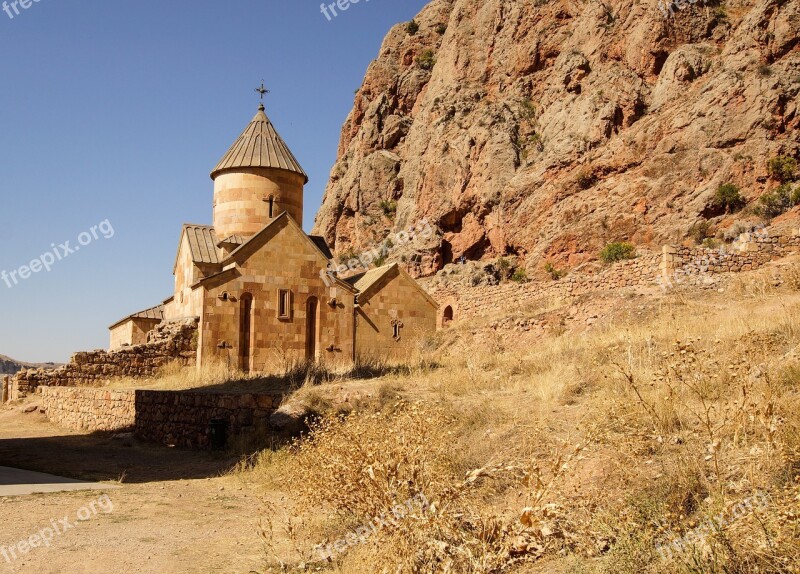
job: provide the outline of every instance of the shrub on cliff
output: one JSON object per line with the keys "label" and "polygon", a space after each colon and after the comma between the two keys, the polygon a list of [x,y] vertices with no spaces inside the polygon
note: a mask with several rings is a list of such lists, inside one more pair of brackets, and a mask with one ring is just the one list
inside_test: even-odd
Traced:
{"label": "shrub on cliff", "polygon": [[628,242],[612,242],[607,245],[600,253],[601,260],[606,263],[612,263],[623,260],[632,259],[636,257],[636,250],[634,245]]}
{"label": "shrub on cliff", "polygon": [[796,159],[788,156],[777,156],[770,159],[768,163],[768,171],[771,177],[783,183],[786,183],[793,180],[797,171],[798,164]]}
{"label": "shrub on cliff", "polygon": [[742,196],[739,189],[736,185],[727,182],[726,184],[720,185],[715,194],[714,203],[717,207],[724,208],[727,212],[732,212],[744,206],[746,202]]}

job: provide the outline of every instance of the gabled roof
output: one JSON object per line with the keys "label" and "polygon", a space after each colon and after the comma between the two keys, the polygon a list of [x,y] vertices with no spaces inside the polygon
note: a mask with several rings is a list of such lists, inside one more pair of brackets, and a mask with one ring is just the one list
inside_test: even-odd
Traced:
{"label": "gabled roof", "polygon": [[164,305],[159,305],[154,307],[132,314],[118,321],[109,327],[109,329],[113,329],[116,327],[129,320],[138,319],[145,319],[157,321],[163,321],[163,313]]}
{"label": "gabled roof", "polygon": [[344,279],[348,283],[354,286],[359,292],[363,292],[376,283],[385,275],[390,271],[394,264],[390,264],[385,266],[373,269],[367,271]]}
{"label": "gabled roof", "polygon": [[366,296],[384,278],[390,275],[405,277],[424,297],[424,298],[436,308],[440,305],[423,289],[419,283],[406,273],[396,262],[385,266],[369,270],[365,272],[350,277],[344,280],[350,284],[357,290],[359,295]]}
{"label": "gabled roof", "polygon": [[302,175],[308,182],[308,177],[265,113],[263,105],[244,131],[213,170],[211,174],[213,180],[221,172],[240,168],[272,168],[281,169]]}
{"label": "gabled roof", "polygon": [[333,254],[328,245],[326,240],[322,236],[309,235],[309,237],[312,241],[325,256],[329,260],[333,260]]}
{"label": "gabled roof", "polygon": [[248,254],[267,242],[270,237],[270,233],[279,229],[281,225],[285,224],[296,229],[302,237],[304,237],[310,246],[328,261],[329,259],[316,243],[307,235],[287,212],[282,212],[256,234],[229,254],[222,262],[226,266],[230,263],[235,262],[240,263],[243,261],[242,257],[247,258]]}
{"label": "gabled roof", "polygon": [[192,260],[195,264],[217,264],[221,263],[220,254],[217,249],[217,240],[213,226],[204,225],[184,224],[182,231],[174,266],[173,273],[177,267],[178,259],[185,234],[188,243]]}

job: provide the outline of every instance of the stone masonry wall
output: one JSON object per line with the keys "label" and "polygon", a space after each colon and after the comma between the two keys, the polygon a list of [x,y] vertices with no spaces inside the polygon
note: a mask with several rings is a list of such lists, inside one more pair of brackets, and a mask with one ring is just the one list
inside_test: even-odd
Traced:
{"label": "stone masonry wall", "polygon": [[74,386],[95,386],[109,379],[117,377],[145,378],[154,376],[159,368],[174,361],[180,361],[186,365],[194,364],[196,357],[196,343],[197,321],[192,319],[159,325],[150,335],[150,340],[147,344],[124,348],[110,352],[102,350],[76,353],[66,365],[54,370],[27,370],[17,373],[12,381],[12,400],[34,391],[39,387]]}
{"label": "stone masonry wall", "polygon": [[800,230],[790,224],[772,227],[756,233],[743,233],[732,245],[716,248],[664,246],[662,254],[642,253],[635,259],[617,263],[593,274],[576,270],[558,281],[534,281],[527,283],[505,283],[501,285],[454,289],[450,288],[430,289],[430,293],[440,304],[440,315],[448,305],[453,308],[455,320],[467,319],[487,314],[498,307],[501,301],[503,306],[542,304],[550,300],[563,300],[578,295],[630,287],[660,286],[666,289],[678,284],[713,285],[715,275],[753,270],[768,262],[800,251]]}
{"label": "stone masonry wall", "polygon": [[133,431],[141,438],[159,443],[191,448],[206,448],[210,443],[208,431],[211,419],[226,420],[228,436],[233,437],[256,429],[267,428],[269,417],[280,405],[283,397],[279,394],[225,394],[197,391],[113,390],[80,387],[42,387],[41,392],[41,406],[49,420],[61,426],[75,430],[120,432]]}
{"label": "stone masonry wall", "polygon": [[147,391],[141,390],[136,392],[136,435],[144,439],[165,444],[191,448],[208,447],[210,440],[208,433],[209,423],[214,419],[221,419],[227,422],[228,437],[237,436],[252,430],[267,428],[270,415],[279,407],[282,400],[282,395],[226,394],[174,391]]}
{"label": "stone masonry wall", "polygon": [[132,431],[135,426],[135,392],[131,390],[115,390],[69,387],[53,387],[41,387],[41,407],[45,412],[49,420],[63,427],[75,430],[104,431]]}

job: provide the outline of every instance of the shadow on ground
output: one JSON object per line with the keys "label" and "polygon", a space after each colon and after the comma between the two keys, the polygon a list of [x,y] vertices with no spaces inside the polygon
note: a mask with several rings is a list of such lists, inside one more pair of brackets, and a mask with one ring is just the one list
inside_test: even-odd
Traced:
{"label": "shadow on ground", "polygon": [[128,438],[122,440],[114,439],[108,433],[94,433],[85,435],[45,436],[21,438],[0,438],[0,466],[5,466],[48,473],[87,481],[107,481],[120,480],[124,483],[143,483],[207,478],[214,477],[229,470],[239,458],[226,452],[191,451],[146,443]]}

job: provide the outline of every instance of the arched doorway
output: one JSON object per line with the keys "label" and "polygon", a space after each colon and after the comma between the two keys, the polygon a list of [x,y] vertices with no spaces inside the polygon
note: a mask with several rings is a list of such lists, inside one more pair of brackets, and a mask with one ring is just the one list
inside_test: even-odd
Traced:
{"label": "arched doorway", "polygon": [[453,321],[454,315],[453,307],[448,305],[444,308],[442,319],[442,327],[447,327],[449,323]]}
{"label": "arched doorway", "polygon": [[246,293],[240,297],[239,345],[239,367],[244,373],[249,373],[252,368],[252,337],[253,295]]}
{"label": "arched doorway", "polygon": [[317,353],[318,325],[318,314],[319,306],[317,297],[308,297],[306,308],[306,360],[315,362]]}

